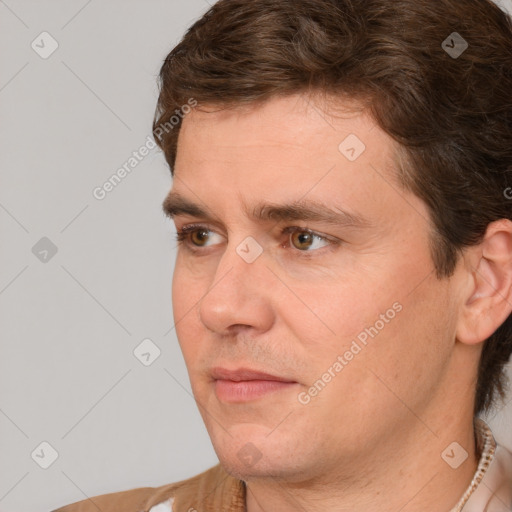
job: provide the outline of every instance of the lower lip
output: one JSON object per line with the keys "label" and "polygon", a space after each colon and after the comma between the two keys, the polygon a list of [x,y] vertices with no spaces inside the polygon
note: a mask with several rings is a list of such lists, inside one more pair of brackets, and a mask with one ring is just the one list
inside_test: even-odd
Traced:
{"label": "lower lip", "polygon": [[270,393],[283,390],[288,389],[296,385],[296,382],[286,382],[266,380],[233,381],[229,380],[215,380],[215,393],[220,401],[233,403],[236,402],[243,402],[257,399]]}

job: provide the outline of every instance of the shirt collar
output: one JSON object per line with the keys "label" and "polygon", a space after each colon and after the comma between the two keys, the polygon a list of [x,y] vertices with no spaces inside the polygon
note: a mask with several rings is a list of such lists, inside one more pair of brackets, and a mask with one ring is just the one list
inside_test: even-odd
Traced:
{"label": "shirt collar", "polygon": [[471,482],[455,507],[449,512],[462,512],[464,507],[470,498],[475,492],[487,472],[488,469],[495,456],[497,445],[491,430],[484,420],[475,417],[474,424],[477,454],[480,454],[477,469]]}

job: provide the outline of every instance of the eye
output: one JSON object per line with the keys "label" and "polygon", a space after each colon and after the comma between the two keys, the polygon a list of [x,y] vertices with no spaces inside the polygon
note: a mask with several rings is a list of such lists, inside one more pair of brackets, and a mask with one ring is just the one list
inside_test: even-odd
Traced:
{"label": "eye", "polygon": [[[303,227],[294,226],[283,229],[281,233],[282,236],[287,235],[287,240],[282,247],[291,247],[296,249],[302,253],[310,253],[328,246],[332,248],[340,244],[341,240],[321,235]],[[223,237],[210,229],[206,226],[202,225],[188,225],[178,230],[176,236],[179,245],[183,244],[188,249],[193,252],[197,252],[203,249],[222,242]],[[218,238],[217,242],[214,237]]]}
{"label": "eye", "polygon": [[192,225],[183,228],[177,231],[176,238],[179,244],[184,242],[192,248],[192,249],[197,248],[207,247],[213,244],[208,244],[209,239],[214,235],[221,236],[204,226]]}
{"label": "eye", "polygon": [[329,245],[331,242],[326,238],[308,229],[296,227],[286,228],[283,233],[291,234],[289,238],[293,247],[304,252],[311,252],[311,250],[317,250]]}
{"label": "eye", "polygon": [[198,229],[191,232],[190,233],[190,238],[191,242],[195,245],[201,246],[206,245],[206,244],[208,240],[208,230],[204,229]]}

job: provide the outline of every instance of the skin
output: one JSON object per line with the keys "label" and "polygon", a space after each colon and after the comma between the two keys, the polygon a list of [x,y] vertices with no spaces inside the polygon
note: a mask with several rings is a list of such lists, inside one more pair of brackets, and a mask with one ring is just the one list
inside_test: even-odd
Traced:
{"label": "skin", "polygon": [[[210,231],[189,237],[179,245],[173,281],[173,308],[177,333],[196,400],[220,462],[230,474],[247,482],[247,511],[399,511],[451,510],[470,483],[477,466],[472,425],[475,381],[482,343],[511,313],[511,222],[492,223],[482,244],[466,250],[451,278],[437,280],[429,249],[429,213],[423,201],[401,188],[394,176],[393,141],[364,112],[347,110],[354,104],[340,103],[336,115],[327,115],[320,101],[296,95],[247,108],[224,110],[204,107],[186,116],[180,136],[172,191],[209,210],[208,217],[180,213],[173,217],[177,230],[196,223]],[[230,404],[218,399],[210,372],[213,366],[253,368],[293,380],[296,384],[254,400]],[[365,226],[330,225],[322,221],[254,220],[244,212],[260,202],[284,203],[299,200],[316,200],[332,209],[339,208],[365,219]],[[306,405],[298,400],[351,346],[352,341],[398,302],[402,309],[332,378]],[[352,163],[337,148],[350,133],[365,143],[367,149]],[[250,235],[264,251],[253,263],[247,263],[235,249]],[[455,441],[467,452],[467,459],[454,470],[440,456]],[[309,245],[301,236],[301,227],[340,241],[337,245],[316,237]],[[299,234],[283,233],[283,228],[299,227]],[[239,457],[240,450],[253,454],[252,461]]]}

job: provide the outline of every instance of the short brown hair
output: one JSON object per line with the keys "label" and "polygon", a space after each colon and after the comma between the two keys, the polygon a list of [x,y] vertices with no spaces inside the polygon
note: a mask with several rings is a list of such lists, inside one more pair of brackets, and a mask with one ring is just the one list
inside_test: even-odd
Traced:
{"label": "short brown hair", "polygon": [[[512,183],[512,24],[509,16],[489,0],[220,0],[190,27],[183,39],[167,56],[160,72],[160,93],[152,131],[173,173],[180,125],[162,131],[162,126],[192,98],[200,104],[212,104],[230,108],[264,101],[274,97],[316,91],[359,100],[383,130],[397,141],[404,158],[400,159],[399,179],[404,188],[416,194],[429,208],[432,224],[431,251],[438,279],[452,275],[462,249],[480,242],[490,222],[503,218],[512,219],[512,203],[505,192]],[[506,386],[505,367],[512,351],[512,319],[511,315],[485,343],[480,361],[476,386],[475,415],[490,409],[498,397],[504,398]],[[465,42],[469,46],[460,55],[450,52],[450,48],[463,50]]]}

